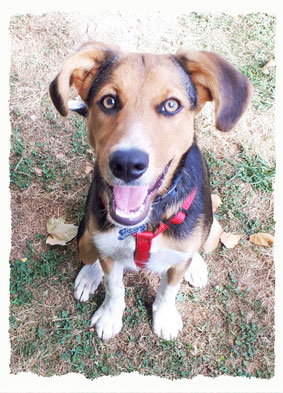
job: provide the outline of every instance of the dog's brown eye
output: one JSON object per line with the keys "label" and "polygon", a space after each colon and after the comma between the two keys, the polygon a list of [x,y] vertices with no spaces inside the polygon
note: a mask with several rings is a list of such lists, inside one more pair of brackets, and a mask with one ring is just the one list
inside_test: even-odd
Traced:
{"label": "dog's brown eye", "polygon": [[170,99],[165,100],[157,109],[158,112],[165,116],[171,116],[177,114],[182,108],[182,106],[178,100],[173,98],[168,98]]}
{"label": "dog's brown eye", "polygon": [[171,112],[171,113],[176,111],[179,107],[179,102],[174,99],[171,99],[167,100],[164,104],[164,108],[166,112]]}
{"label": "dog's brown eye", "polygon": [[112,109],[114,108],[116,104],[116,100],[115,97],[109,95],[109,96],[104,97],[101,102],[101,103],[105,109]]}

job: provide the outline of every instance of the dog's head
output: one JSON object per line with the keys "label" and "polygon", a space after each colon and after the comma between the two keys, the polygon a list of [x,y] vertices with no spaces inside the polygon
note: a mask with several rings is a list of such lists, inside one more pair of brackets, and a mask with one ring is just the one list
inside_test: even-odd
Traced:
{"label": "dog's head", "polygon": [[78,52],[69,58],[64,65],[62,70],[50,85],[50,95],[55,106],[62,116],[68,115],[69,88],[73,83],[84,103],[69,108],[87,116],[88,122],[88,139],[95,151],[99,169],[107,189],[103,199],[114,223],[125,225],[135,225],[145,220],[148,216],[151,205],[157,194],[164,194],[181,159],[193,142],[194,135],[193,128],[194,116],[200,111],[206,101],[215,101],[216,128],[222,131],[227,131],[233,128],[244,112],[249,102],[252,88],[246,77],[239,72],[220,56],[214,53],[179,50],[176,55],[161,55],[124,53],[117,47],[95,42],[89,42],[81,47]]}

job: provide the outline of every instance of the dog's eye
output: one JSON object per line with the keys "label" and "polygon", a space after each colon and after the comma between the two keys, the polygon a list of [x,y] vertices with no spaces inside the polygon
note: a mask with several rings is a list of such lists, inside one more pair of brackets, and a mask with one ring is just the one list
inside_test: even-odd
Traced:
{"label": "dog's eye", "polygon": [[176,100],[172,99],[168,100],[167,100],[164,105],[165,111],[170,112],[174,112],[179,108],[179,104]]}
{"label": "dog's eye", "polygon": [[110,95],[103,97],[101,101],[100,102],[103,107],[108,110],[115,108],[116,104],[116,98],[114,96]]}
{"label": "dog's eye", "polygon": [[163,114],[164,115],[173,115],[177,113],[181,110],[182,106],[178,100],[171,98],[163,102],[161,105],[158,109],[159,113]]}

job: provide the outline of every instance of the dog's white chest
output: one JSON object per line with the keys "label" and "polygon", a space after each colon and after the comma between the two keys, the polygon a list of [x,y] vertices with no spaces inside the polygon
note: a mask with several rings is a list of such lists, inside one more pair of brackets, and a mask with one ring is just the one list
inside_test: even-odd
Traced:
{"label": "dog's white chest", "polygon": [[[137,271],[137,267],[134,261],[134,256],[136,248],[136,240],[134,236],[130,236],[123,240],[118,239],[119,233],[118,235],[119,229],[114,229],[105,233],[101,233],[94,236],[94,241],[96,246],[103,255],[107,256],[119,263],[123,264],[125,268],[129,268]],[[147,268],[158,273],[162,273],[168,270],[174,264],[188,260],[192,255],[186,252],[174,250],[169,248],[165,248],[161,241],[161,237],[157,237],[152,240],[152,243],[150,253],[150,257],[147,263],[146,268]]]}

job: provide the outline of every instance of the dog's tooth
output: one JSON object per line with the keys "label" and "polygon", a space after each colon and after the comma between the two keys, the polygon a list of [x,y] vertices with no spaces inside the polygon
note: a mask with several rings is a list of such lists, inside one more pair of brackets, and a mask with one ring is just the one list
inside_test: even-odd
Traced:
{"label": "dog's tooth", "polygon": [[137,211],[124,211],[117,208],[115,213],[121,217],[126,218],[135,218],[139,216],[141,214],[145,207],[144,203]]}

